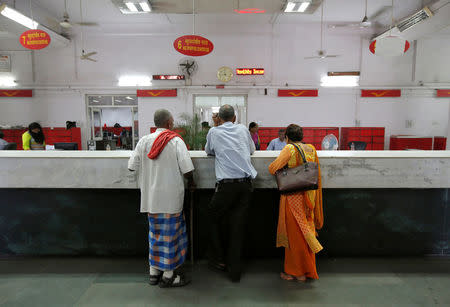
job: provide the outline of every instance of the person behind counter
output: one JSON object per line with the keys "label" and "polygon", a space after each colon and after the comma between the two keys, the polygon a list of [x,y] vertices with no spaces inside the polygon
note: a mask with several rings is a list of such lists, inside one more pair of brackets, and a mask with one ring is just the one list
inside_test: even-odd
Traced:
{"label": "person behind counter", "polygon": [[[277,247],[285,247],[285,254],[284,271],[279,275],[283,280],[305,282],[307,278],[314,279],[319,279],[316,268],[315,255],[323,248],[316,237],[316,229],[321,229],[323,225],[322,192],[322,187],[320,175],[320,165],[319,168],[319,176],[318,189],[291,193],[281,195],[279,206],[279,214],[277,234]],[[302,150],[305,156],[306,161],[319,163],[318,157],[314,146],[302,143],[303,136],[302,127],[291,123],[286,130],[287,144],[280,153],[279,157],[269,165],[269,172],[274,175],[279,170],[288,165],[289,168],[297,167],[303,163],[301,155],[299,151]]]}
{"label": "person behind counter", "polygon": [[282,150],[286,145],[285,135],[285,131],[284,129],[280,129],[278,132],[278,138],[272,140],[269,144],[267,148],[267,150],[271,150],[276,151]]}
{"label": "person behind counter", "polygon": [[258,133],[259,127],[257,123],[253,122],[252,121],[249,125],[249,129],[251,136],[256,148],[256,150],[260,150],[260,141]]}
{"label": "person behind counter", "polygon": [[4,135],[3,131],[0,130],[0,150],[4,150],[9,143],[5,140],[3,139],[4,137]]}
{"label": "person behind counter", "polygon": [[45,150],[45,136],[43,132],[42,128],[39,123],[35,122],[34,122],[29,125],[28,129],[27,133],[26,131],[22,136],[23,148],[25,150]]}

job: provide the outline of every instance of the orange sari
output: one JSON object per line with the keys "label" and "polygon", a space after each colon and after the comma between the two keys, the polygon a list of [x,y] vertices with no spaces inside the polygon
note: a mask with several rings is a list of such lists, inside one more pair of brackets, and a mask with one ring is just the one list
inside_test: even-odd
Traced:
{"label": "orange sari", "polygon": [[[323,227],[322,188],[319,164],[319,188],[316,190],[301,192],[285,195],[281,195],[280,199],[279,216],[277,234],[277,247],[285,247],[285,273],[296,277],[306,276],[307,278],[318,279],[315,261],[315,254],[324,249],[316,238],[317,234],[316,230]],[[284,147],[279,156],[269,167],[269,172],[274,175],[278,169],[282,169],[286,164],[290,169],[303,163],[302,159],[296,148],[293,145],[289,144]],[[311,145],[301,144],[303,150],[307,161],[320,163],[319,162],[315,148]]]}

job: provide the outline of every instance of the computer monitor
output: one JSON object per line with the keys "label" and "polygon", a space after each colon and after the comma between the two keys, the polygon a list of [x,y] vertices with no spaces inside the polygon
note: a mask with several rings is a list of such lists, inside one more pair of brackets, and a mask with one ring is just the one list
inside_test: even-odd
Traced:
{"label": "computer monitor", "polygon": [[71,142],[69,143],[54,143],[55,149],[56,150],[78,150],[78,143],[75,143]]}

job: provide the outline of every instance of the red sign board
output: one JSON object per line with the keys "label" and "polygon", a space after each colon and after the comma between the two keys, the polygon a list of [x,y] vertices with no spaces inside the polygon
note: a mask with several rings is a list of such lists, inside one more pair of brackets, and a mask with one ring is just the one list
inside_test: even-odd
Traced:
{"label": "red sign board", "polygon": [[439,97],[450,97],[450,89],[440,89],[436,90],[436,96]]}
{"label": "red sign board", "polygon": [[137,97],[177,97],[177,89],[163,89],[161,90],[137,90]]}
{"label": "red sign board", "polygon": [[20,42],[22,46],[28,49],[37,50],[42,49],[46,47],[50,44],[51,40],[51,38],[47,32],[40,30],[29,30],[25,32],[20,36]]}
{"label": "red sign board", "polygon": [[279,89],[278,92],[278,97],[318,97],[318,89]]}
{"label": "red sign board", "polygon": [[242,9],[237,9],[233,10],[237,13],[242,14],[261,14],[266,12],[266,10],[265,9],[253,8],[246,8]]}
{"label": "red sign board", "polygon": [[236,75],[264,75],[265,71],[264,68],[237,68],[236,71]]}
{"label": "red sign board", "polygon": [[183,75],[153,75],[152,78],[154,80],[185,80],[185,76]]}
{"label": "red sign board", "polygon": [[0,97],[32,97],[33,95],[33,91],[31,90],[1,90],[0,88]]}
{"label": "red sign board", "polygon": [[208,54],[212,52],[214,48],[213,43],[207,39],[203,37],[195,35],[187,35],[177,38],[173,43],[175,50],[185,55],[192,56],[203,56]]}
{"label": "red sign board", "polygon": [[400,89],[396,89],[390,90],[391,89],[388,89],[384,90],[361,90],[361,97],[374,97],[378,98],[385,97],[401,97],[401,91]]}

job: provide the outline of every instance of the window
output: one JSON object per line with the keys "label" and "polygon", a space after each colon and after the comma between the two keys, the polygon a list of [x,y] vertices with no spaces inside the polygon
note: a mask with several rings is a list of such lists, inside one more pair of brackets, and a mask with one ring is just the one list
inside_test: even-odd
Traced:
{"label": "window", "polygon": [[90,131],[90,139],[98,141],[105,140],[111,140],[116,141],[116,148],[125,149],[129,150],[134,149],[138,140],[138,114],[137,97],[134,95],[86,95],[87,107]]}
{"label": "window", "polygon": [[223,95],[219,96],[207,95],[194,95],[194,112],[200,116],[202,122],[204,121],[208,122],[211,126],[213,125],[212,120],[212,114],[217,113],[222,105],[228,104],[234,107],[236,115],[236,122],[247,126],[247,96],[243,95]]}

